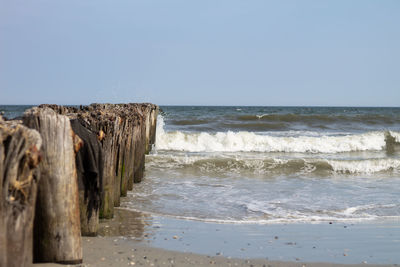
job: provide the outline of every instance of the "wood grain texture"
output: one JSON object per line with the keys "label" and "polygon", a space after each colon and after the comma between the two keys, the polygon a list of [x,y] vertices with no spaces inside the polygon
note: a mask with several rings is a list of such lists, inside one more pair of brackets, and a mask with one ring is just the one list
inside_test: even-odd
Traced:
{"label": "wood grain texture", "polygon": [[37,131],[28,128],[15,121],[11,121],[5,122],[0,118],[0,267],[32,266],[32,254],[33,222],[39,174],[36,168],[40,160],[41,137]]}
{"label": "wood grain texture", "polygon": [[68,117],[58,114],[50,108],[39,108],[35,107],[25,112],[24,117],[24,124],[31,128],[36,129],[41,135],[43,142],[42,149],[43,159],[39,166],[40,168],[41,179],[39,183],[38,190],[36,213],[34,229],[34,262],[80,263],[82,260],[82,252],[79,207],[79,201],[74,149],[73,135]]}

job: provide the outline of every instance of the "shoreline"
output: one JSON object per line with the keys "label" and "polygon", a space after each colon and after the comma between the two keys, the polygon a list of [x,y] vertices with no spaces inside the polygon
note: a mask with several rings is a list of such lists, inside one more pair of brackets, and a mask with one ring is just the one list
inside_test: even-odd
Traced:
{"label": "shoreline", "polygon": [[[351,239],[365,233],[352,227],[344,228],[340,225],[317,225],[317,228],[310,224],[300,225],[264,225],[267,232],[265,236],[254,236],[247,240],[241,240],[254,234],[251,230],[254,225],[246,226],[175,220],[127,210],[122,208],[117,208],[114,219],[100,221],[99,237],[82,237],[84,258],[82,266],[240,266],[276,266],[280,267],[307,266],[398,266],[394,263],[384,264],[369,262],[367,256],[365,261],[351,262],[333,262],[334,257],[327,252],[332,251],[335,246],[344,246],[337,237],[341,230],[350,232],[347,238]],[[307,241],[316,229],[334,229],[330,234],[324,232],[325,239],[314,240],[317,249],[307,248]],[[352,259],[358,252],[354,251],[351,244],[346,244],[340,255],[335,256],[340,259]],[[261,257],[257,254],[259,243],[256,239],[268,237],[267,245],[261,252],[265,252],[267,256]],[[53,266],[61,266],[56,264],[34,264],[38,267]],[[298,250],[298,258],[287,256]],[[309,260],[318,254],[320,260]],[[330,235],[335,236],[336,240],[332,242]],[[243,250],[238,249],[243,242]],[[322,249],[327,244],[332,247]],[[294,231],[299,233],[293,237]],[[279,255],[284,256],[278,260]],[[288,236],[292,237],[290,242]],[[305,255],[306,250],[309,255]],[[366,231],[370,230],[367,226]]]}

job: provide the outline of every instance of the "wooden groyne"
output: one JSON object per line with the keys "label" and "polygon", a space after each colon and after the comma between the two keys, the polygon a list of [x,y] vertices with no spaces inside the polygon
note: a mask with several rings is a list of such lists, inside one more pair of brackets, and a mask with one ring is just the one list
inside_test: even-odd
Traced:
{"label": "wooden groyne", "polygon": [[[120,206],[120,196],[126,196],[128,190],[143,179],[144,172],[145,156],[151,149],[155,141],[158,106],[151,104],[133,104],[93,104],[77,108],[54,105],[41,105],[25,111],[22,121],[5,122],[0,117],[0,176],[3,182],[0,186],[0,266],[29,266],[34,258],[35,262],[82,263],[82,254],[81,235],[97,235],[99,218],[113,218],[114,206]],[[21,225],[11,232],[12,216],[5,216],[11,211]],[[22,208],[19,214],[10,204],[10,198]],[[10,249],[21,255],[26,255],[23,261],[21,257],[10,257]],[[18,187],[22,182],[23,190]],[[18,219],[21,215],[24,220]],[[16,148],[9,144],[15,144]]]}

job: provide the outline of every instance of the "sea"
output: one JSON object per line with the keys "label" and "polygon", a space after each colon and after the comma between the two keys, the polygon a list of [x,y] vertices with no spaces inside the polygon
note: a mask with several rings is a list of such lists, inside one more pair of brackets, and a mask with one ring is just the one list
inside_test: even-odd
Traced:
{"label": "sea", "polygon": [[144,181],[135,187],[125,205],[134,210],[181,219],[220,223],[246,224],[319,223],[340,222],[389,221],[400,222],[400,108],[342,107],[260,107],[238,106],[162,106],[157,123],[156,143],[150,155],[146,157],[146,171]]}

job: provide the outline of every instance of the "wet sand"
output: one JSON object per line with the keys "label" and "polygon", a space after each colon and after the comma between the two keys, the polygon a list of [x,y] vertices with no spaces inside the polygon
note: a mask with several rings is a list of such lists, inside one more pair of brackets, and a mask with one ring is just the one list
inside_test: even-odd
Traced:
{"label": "wet sand", "polygon": [[[324,266],[398,266],[393,261],[385,265],[380,265],[379,258],[373,259],[379,255],[356,255],[364,252],[358,252],[354,246],[360,246],[356,244],[344,244],[340,239],[334,240],[342,228],[351,240],[358,237],[351,234],[352,228],[351,224],[345,228],[341,225],[335,225],[317,226],[316,230],[332,229],[330,234],[321,234],[319,239],[307,244],[305,236],[304,229],[309,229],[315,226],[303,225],[297,227],[290,226],[264,225],[266,232],[262,237],[266,246],[260,249],[260,234],[250,230],[255,226],[245,226],[213,224],[158,217],[147,214],[120,209],[116,209],[115,219],[102,221],[98,237],[83,237],[84,263],[80,266]],[[60,266],[55,264],[37,264],[34,266]],[[394,232],[389,231],[390,235],[397,234],[398,227],[394,227]],[[359,260],[358,256],[365,258],[364,262]],[[379,262],[368,262],[369,258]],[[359,233],[359,229],[354,228],[354,232]],[[325,240],[321,236],[329,236]],[[329,247],[324,243],[330,243]],[[382,250],[388,250],[385,246]],[[339,247],[336,252],[335,246]],[[247,232],[242,231],[247,228]]]}
{"label": "wet sand", "polygon": [[[77,266],[96,266],[100,267],[111,266],[264,266],[287,267],[304,266],[315,267],[319,266],[323,267],[338,266],[385,266],[383,265],[368,265],[364,264],[354,265],[345,265],[325,263],[280,262],[274,261],[269,261],[265,259],[233,259],[229,257],[217,256],[209,256],[190,253],[175,252],[162,249],[153,248],[133,242],[125,238],[97,237],[83,238],[84,250],[84,263]],[[62,266],[57,264],[35,264],[34,266],[41,267]]]}

